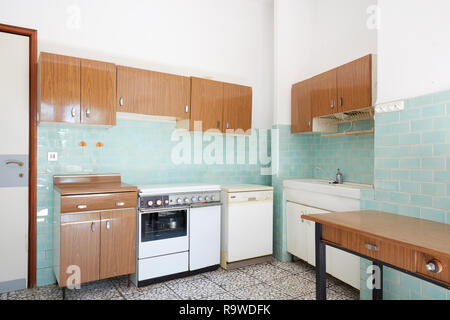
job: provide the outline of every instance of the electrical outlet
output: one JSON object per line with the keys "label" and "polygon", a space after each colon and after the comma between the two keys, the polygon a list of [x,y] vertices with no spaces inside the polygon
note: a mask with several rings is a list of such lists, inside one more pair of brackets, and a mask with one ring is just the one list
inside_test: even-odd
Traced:
{"label": "electrical outlet", "polygon": [[56,152],[48,152],[48,161],[57,161],[58,159],[58,153]]}
{"label": "electrical outlet", "polygon": [[375,108],[376,113],[380,114],[381,113],[398,112],[404,110],[405,106],[404,101],[395,101],[397,102],[393,102],[381,104],[377,105]]}

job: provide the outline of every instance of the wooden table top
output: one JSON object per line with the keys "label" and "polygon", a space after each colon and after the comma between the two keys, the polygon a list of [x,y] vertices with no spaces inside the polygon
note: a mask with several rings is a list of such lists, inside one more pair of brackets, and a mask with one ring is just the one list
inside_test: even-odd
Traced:
{"label": "wooden table top", "polygon": [[443,253],[450,256],[450,225],[416,218],[376,211],[366,210],[368,211],[361,211],[334,213],[302,215],[303,219],[349,231],[355,232],[388,240],[399,242],[408,246],[424,249],[428,251]]}

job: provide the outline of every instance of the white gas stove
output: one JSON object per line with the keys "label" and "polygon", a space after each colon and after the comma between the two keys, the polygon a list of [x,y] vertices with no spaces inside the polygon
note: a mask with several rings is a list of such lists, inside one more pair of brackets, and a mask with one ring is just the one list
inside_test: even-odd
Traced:
{"label": "white gas stove", "polygon": [[137,230],[137,251],[136,276],[133,280],[137,286],[142,286],[179,277],[217,269],[220,263],[220,241],[221,217],[220,186],[209,184],[175,184],[143,185],[139,186]]}

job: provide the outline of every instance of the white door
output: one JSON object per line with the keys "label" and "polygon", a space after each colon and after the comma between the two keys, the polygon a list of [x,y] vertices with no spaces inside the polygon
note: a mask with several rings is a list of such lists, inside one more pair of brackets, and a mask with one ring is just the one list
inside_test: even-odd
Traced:
{"label": "white door", "polygon": [[28,172],[29,134],[29,37],[0,32],[0,166],[0,293],[25,288],[27,283],[28,237]]}
{"label": "white door", "polygon": [[189,257],[189,270],[196,270],[220,264],[221,218],[221,206],[209,206],[211,207],[193,208],[190,211],[190,234]]}

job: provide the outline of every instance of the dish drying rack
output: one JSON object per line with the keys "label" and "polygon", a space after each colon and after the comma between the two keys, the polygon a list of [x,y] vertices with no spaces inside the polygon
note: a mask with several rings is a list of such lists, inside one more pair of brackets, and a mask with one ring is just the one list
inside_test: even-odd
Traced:
{"label": "dish drying rack", "polygon": [[338,133],[323,134],[322,137],[327,138],[346,136],[359,135],[363,135],[374,134],[374,127],[370,130],[351,131],[353,128],[353,123],[355,122],[367,120],[374,119],[375,111],[373,107],[369,107],[363,109],[333,114],[320,117],[321,119],[325,119],[331,123],[335,124],[350,123],[352,124],[344,132]]}

